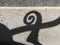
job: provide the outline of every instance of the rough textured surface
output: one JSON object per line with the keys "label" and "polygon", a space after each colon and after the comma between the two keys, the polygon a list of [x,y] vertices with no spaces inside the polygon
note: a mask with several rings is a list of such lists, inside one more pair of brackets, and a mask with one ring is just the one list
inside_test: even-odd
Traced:
{"label": "rough textured surface", "polygon": [[[41,13],[42,19],[42,23],[50,22],[56,19],[60,16],[60,9],[41,9],[43,8],[35,9],[30,9],[24,8],[26,9],[0,9],[0,23],[4,24],[5,25],[10,29],[16,28],[19,27],[25,26],[24,22],[23,21],[24,16],[29,12],[33,10],[35,10]],[[50,28],[40,29],[38,39],[39,43],[40,42],[44,45],[60,45],[60,24],[56,26]],[[33,44],[26,41],[27,38],[31,32],[32,31],[28,31],[20,33],[19,33],[15,35],[12,36],[14,41],[28,45],[33,45]]]}
{"label": "rough textured surface", "polygon": [[0,0],[0,6],[60,6],[60,0]]}

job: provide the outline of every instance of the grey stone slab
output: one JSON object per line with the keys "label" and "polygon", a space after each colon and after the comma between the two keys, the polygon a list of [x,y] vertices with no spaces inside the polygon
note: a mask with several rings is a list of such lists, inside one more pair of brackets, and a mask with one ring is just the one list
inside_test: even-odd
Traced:
{"label": "grey stone slab", "polygon": [[[39,26],[39,33],[38,33],[38,38],[37,41],[39,41],[39,43],[41,43],[42,45],[60,45],[60,23],[56,23],[56,22],[60,22],[60,20],[57,20],[57,19],[60,19],[59,17],[60,17],[60,8],[45,8],[43,9],[43,8],[39,8],[38,10],[37,8],[31,8],[31,9],[27,9],[27,8],[25,8],[23,9],[23,8],[20,8],[20,9],[14,9],[13,7],[12,9],[5,8],[5,9],[0,9],[0,42],[1,42],[1,38],[2,40],[8,40],[9,41],[11,39],[11,36],[13,41],[19,43],[19,45],[20,45],[20,43],[22,43],[27,45],[35,45],[33,43],[26,41],[29,35],[31,34],[32,30],[34,30],[34,31],[38,31],[38,29],[36,30],[35,29]],[[29,17],[33,16],[34,17],[34,21],[33,22],[36,20],[37,21],[37,19],[39,19],[38,21],[39,21],[39,23],[36,25],[36,22],[32,24],[32,23],[30,24],[30,26],[32,26],[33,29],[30,30],[28,30],[28,28],[25,27],[26,26],[30,28],[29,25],[27,23],[31,22],[31,19],[33,20],[33,18],[30,18],[30,20],[29,20]],[[30,13],[31,14],[26,17],[27,18],[27,23],[24,23],[24,20],[25,18],[24,18],[26,16],[26,14],[30,12],[33,11],[32,13]],[[33,12],[36,12],[36,11],[41,14],[41,17],[42,17],[42,23],[40,22],[40,15],[35,15],[35,13],[33,13]],[[42,27],[45,27],[45,28],[43,28],[42,29],[40,28],[42,25],[39,25],[39,24],[43,24],[44,25],[44,24],[48,24]],[[55,26],[53,26],[52,27],[51,26],[47,28],[46,26],[49,26],[49,25],[55,25]],[[22,30],[25,30],[26,31],[20,32],[20,31],[18,32],[18,30],[21,30],[22,31]],[[35,27],[33,25],[36,25],[37,27]],[[14,35],[11,35],[12,33],[14,33]],[[34,36],[36,35],[36,33],[34,33]],[[30,39],[35,40],[33,38]],[[37,18],[37,16],[39,17],[39,18]],[[50,23],[47,23],[47,22],[50,22]],[[13,32],[10,32],[10,31],[13,31]],[[15,45],[18,45],[18,44],[15,44]],[[17,34],[16,32],[18,32]],[[39,44],[37,43],[37,45]],[[56,24],[58,24],[56,25]],[[13,29],[15,29],[13,30]],[[3,36],[1,37],[1,36]],[[36,39],[36,37],[35,38]],[[35,11],[34,11],[35,10]],[[53,23],[54,22],[54,23]],[[27,24],[27,25],[26,24]],[[49,25],[48,25],[49,24]],[[24,28],[23,28],[24,27]],[[33,28],[34,27],[34,28]],[[22,29],[23,28],[23,29]],[[25,29],[26,29],[26,30]],[[28,30],[28,31],[27,30]],[[14,32],[15,32],[15,33]],[[8,38],[7,37],[8,37]],[[10,38],[9,37],[10,37]],[[8,39],[9,39],[9,40]]]}

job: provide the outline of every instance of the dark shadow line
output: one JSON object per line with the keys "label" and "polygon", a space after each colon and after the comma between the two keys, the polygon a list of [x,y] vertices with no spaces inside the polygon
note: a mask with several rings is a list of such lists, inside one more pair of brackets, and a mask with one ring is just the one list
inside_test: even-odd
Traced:
{"label": "dark shadow line", "polygon": [[[35,28],[35,25],[31,25],[29,26],[24,26],[16,28],[11,30],[12,35],[15,34],[21,33],[27,31],[33,31],[31,30]],[[44,23],[41,25],[39,26],[42,28],[46,28],[55,26],[59,24],[60,24],[60,16],[59,18],[55,20],[50,22]],[[37,24],[37,26],[38,26],[38,25]]]}

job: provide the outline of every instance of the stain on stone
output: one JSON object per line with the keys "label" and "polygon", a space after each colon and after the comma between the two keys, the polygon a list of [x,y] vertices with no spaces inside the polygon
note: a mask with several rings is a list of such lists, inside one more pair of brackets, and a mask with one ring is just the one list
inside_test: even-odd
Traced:
{"label": "stain on stone", "polygon": [[3,22],[3,20],[0,21]]}

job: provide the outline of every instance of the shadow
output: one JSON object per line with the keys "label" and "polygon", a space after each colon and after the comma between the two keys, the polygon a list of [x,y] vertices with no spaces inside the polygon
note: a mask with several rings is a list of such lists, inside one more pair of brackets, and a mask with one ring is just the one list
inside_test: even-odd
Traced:
{"label": "shadow", "polygon": [[[4,25],[0,23],[0,44],[4,45],[2,44],[7,45],[7,44],[10,45],[26,45],[24,44],[18,43],[14,41],[13,42],[12,36],[16,34],[21,33],[27,31],[32,31],[29,36],[28,35],[27,41],[32,43],[36,45],[42,45],[38,40],[38,34],[40,29],[52,27],[57,25],[60,24],[60,17],[53,21],[45,23],[42,23],[42,17],[40,13],[36,11],[30,11],[32,12],[28,12],[25,16],[23,22],[24,20],[24,23],[28,26],[24,26],[12,29],[13,30],[10,30]],[[34,16],[30,16],[28,19],[30,20],[32,17],[32,21],[30,22],[25,21],[27,20],[27,17],[32,13],[34,13],[36,15],[37,19],[36,23],[32,25],[33,21],[35,20]]]}
{"label": "shadow", "polygon": [[12,36],[12,34],[11,34],[9,29],[4,25],[0,23],[0,45],[23,45],[25,44],[18,43],[13,41]]}

